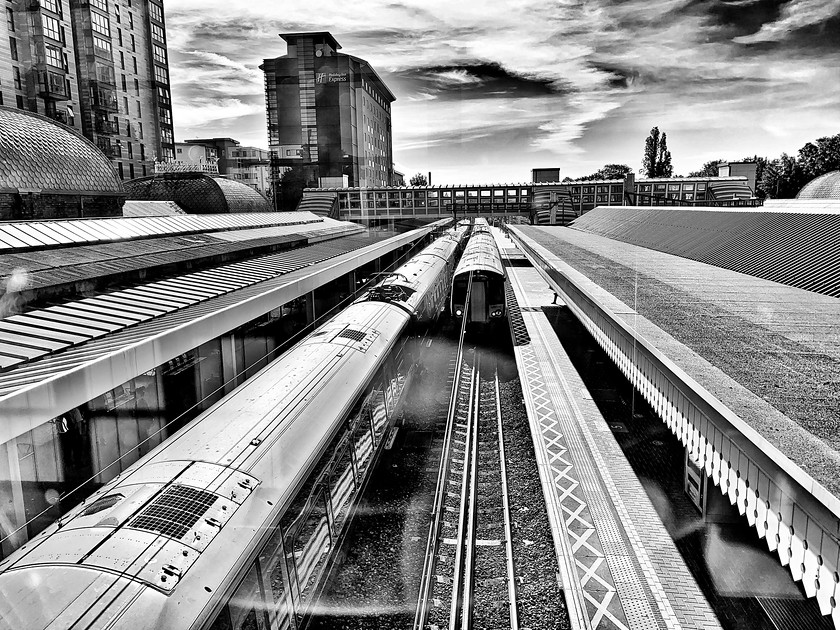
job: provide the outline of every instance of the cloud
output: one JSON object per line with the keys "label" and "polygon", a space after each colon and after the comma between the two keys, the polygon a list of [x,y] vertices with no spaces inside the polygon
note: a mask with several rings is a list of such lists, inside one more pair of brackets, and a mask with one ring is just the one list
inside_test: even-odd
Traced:
{"label": "cloud", "polygon": [[[348,53],[368,60],[398,98],[392,107],[395,159],[408,172],[425,171],[435,166],[455,174],[457,158],[464,160],[461,173],[477,181],[479,174],[548,163],[566,165],[564,173],[585,174],[613,161],[637,165],[647,130],[657,124],[666,129],[676,164],[741,143],[743,154],[790,151],[840,125],[840,91],[836,79],[840,50],[829,31],[840,10],[837,0],[664,0],[653,5],[646,0],[485,0],[478,11],[474,3],[445,0],[366,0],[358,4],[325,0],[250,0],[246,4],[221,0],[168,0],[166,4],[177,136],[210,134],[215,127],[236,138],[266,147],[262,60],[286,53],[278,33],[329,30]],[[769,145],[773,137],[792,143],[801,134],[798,146]]]}
{"label": "cloud", "polygon": [[[763,24],[757,32],[751,35],[736,37],[734,41],[741,44],[751,44],[765,42],[778,42],[790,36],[794,31],[808,27],[823,25],[829,20],[840,15],[840,4],[835,0],[792,0],[781,7],[781,14],[777,20]],[[834,32],[835,44],[838,36],[836,29]]]}

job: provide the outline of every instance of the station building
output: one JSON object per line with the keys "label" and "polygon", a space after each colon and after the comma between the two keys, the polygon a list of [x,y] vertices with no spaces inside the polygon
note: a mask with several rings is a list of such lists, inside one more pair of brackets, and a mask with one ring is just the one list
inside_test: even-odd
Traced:
{"label": "station building", "polygon": [[411,217],[433,219],[458,215],[478,214],[499,216],[516,215],[529,218],[533,212],[536,223],[565,223],[599,206],[612,206],[629,204],[650,205],[756,205],[747,177],[644,178],[637,180],[632,176],[625,179],[565,182],[537,182],[513,184],[390,187],[382,186],[335,188],[312,188],[305,190],[302,205],[317,200],[322,213],[351,220],[366,222],[397,217]]}
{"label": "station building", "polygon": [[341,46],[329,32],[281,34],[287,45],[287,54],[273,59],[266,59],[260,67],[265,72],[266,98],[270,149],[275,160],[275,178],[279,175],[279,168],[301,166],[306,169],[308,180],[320,186],[363,187],[392,185],[394,178],[391,122],[391,104],[397,99],[367,61],[354,56],[338,52]]}

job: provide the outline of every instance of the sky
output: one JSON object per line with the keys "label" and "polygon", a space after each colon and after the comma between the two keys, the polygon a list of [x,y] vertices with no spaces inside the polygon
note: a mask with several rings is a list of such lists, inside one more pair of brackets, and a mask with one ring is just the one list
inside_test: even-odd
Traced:
{"label": "sky", "polygon": [[330,30],[345,52],[369,61],[397,98],[391,109],[395,167],[407,175],[431,172],[433,184],[530,182],[531,168],[560,167],[561,176],[582,177],[612,162],[640,169],[645,139],[654,125],[666,133],[676,174],[686,175],[712,159],[738,160],[753,155],[775,158],[783,152],[794,154],[807,142],[840,132],[840,2],[834,0],[390,0],[167,0],[165,4],[176,139],[229,136],[248,146],[268,147],[262,61],[287,52],[280,33]]}

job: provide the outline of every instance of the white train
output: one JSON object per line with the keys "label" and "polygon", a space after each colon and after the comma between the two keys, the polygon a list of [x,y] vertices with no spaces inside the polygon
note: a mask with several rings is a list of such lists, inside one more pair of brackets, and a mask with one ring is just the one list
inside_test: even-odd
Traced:
{"label": "white train", "polygon": [[296,629],[304,620],[362,487],[411,373],[414,326],[436,318],[444,307],[456,255],[467,231],[462,227],[446,233],[368,293],[85,501],[0,563],[0,627],[16,630],[54,628],[200,629]]}
{"label": "white train", "polygon": [[[505,274],[498,247],[485,219],[477,218],[467,246],[453,276],[450,309],[452,316],[458,320],[466,317],[468,325],[479,326],[491,325],[503,321],[506,315],[505,298]],[[469,304],[465,304],[470,274],[472,274],[472,285]]]}

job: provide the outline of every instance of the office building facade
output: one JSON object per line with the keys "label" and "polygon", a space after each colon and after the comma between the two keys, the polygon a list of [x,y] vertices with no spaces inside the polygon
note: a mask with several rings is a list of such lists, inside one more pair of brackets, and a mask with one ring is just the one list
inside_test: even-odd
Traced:
{"label": "office building facade", "polygon": [[281,168],[302,166],[311,184],[326,187],[340,186],[361,187],[392,185],[394,176],[391,123],[391,105],[396,99],[369,63],[359,58],[338,52],[341,47],[329,32],[281,34],[287,45],[287,54],[273,59],[266,59],[261,67],[265,74],[265,81],[269,142],[273,160],[273,177],[277,177]]}
{"label": "office building facade", "polygon": [[174,140],[163,0],[92,0],[77,3],[66,0],[7,0],[0,36],[0,98],[3,104],[45,115],[84,134],[107,155],[123,180],[151,174],[154,160],[174,160]]}

